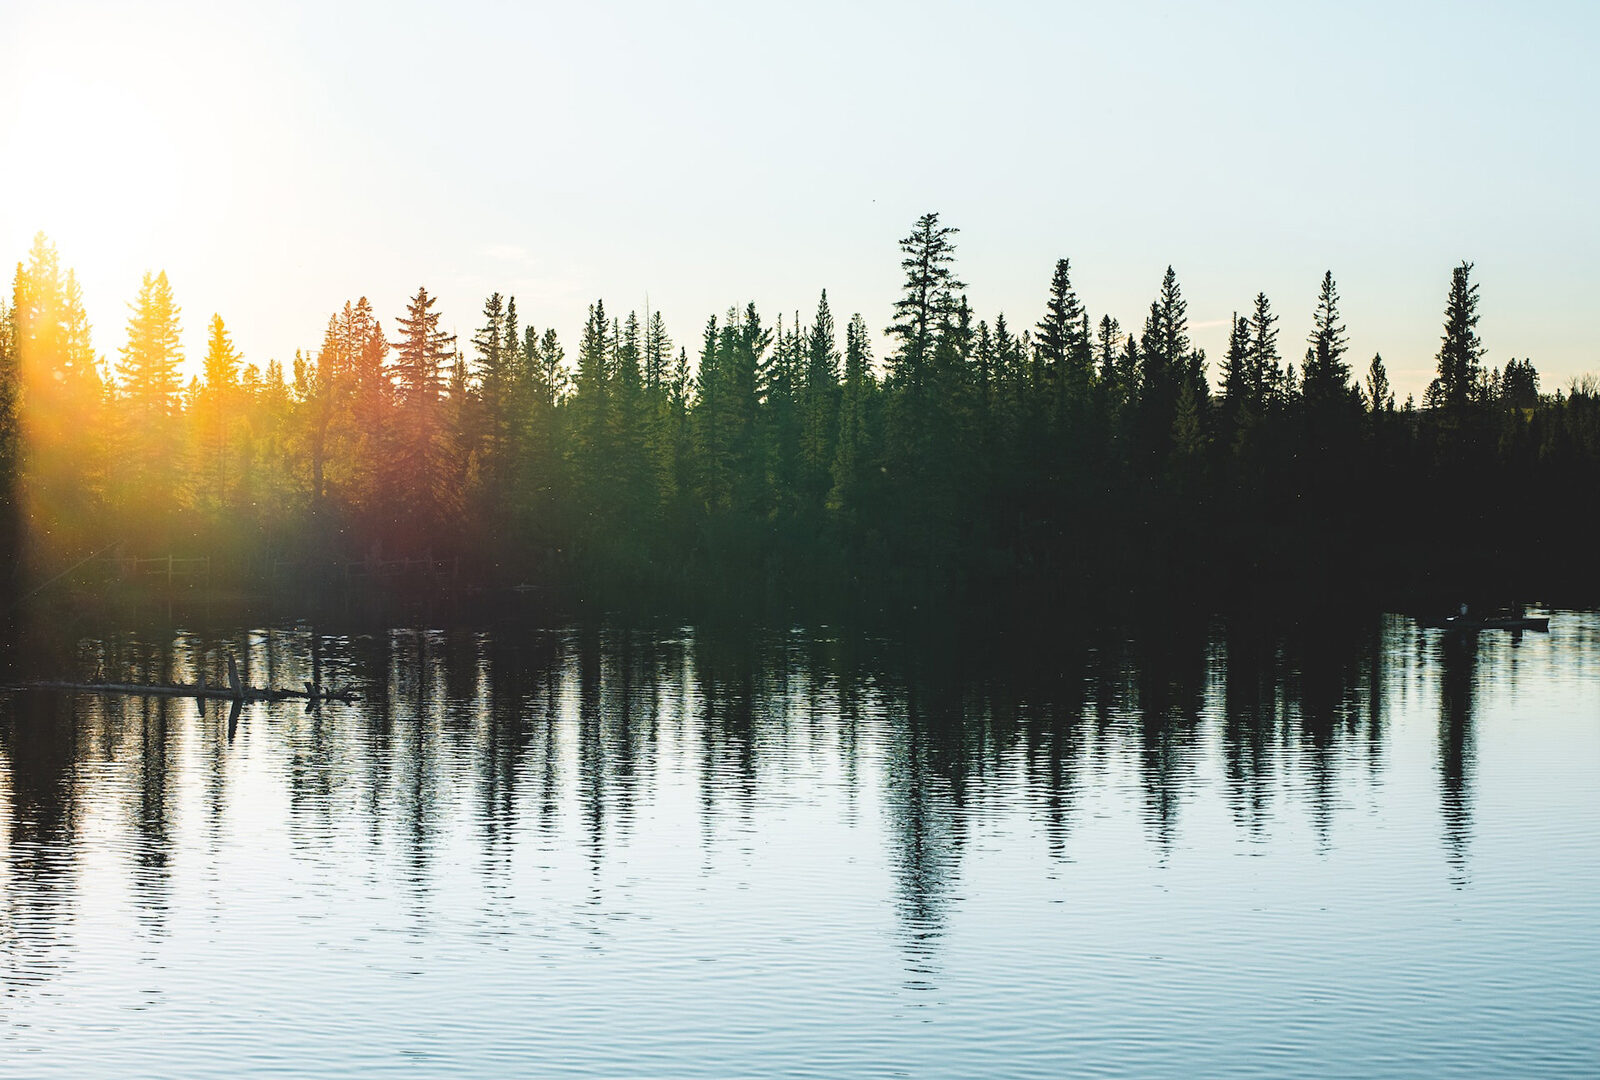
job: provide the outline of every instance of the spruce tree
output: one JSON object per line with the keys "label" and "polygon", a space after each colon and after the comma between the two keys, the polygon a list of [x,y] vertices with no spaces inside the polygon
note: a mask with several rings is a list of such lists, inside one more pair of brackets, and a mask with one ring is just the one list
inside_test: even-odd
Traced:
{"label": "spruce tree", "polygon": [[128,343],[122,349],[123,360],[118,369],[124,394],[136,413],[138,422],[154,425],[170,419],[176,407],[180,388],[179,369],[183,359],[179,320],[180,310],[174,301],[167,275],[163,271],[155,275],[146,272],[128,326]]}
{"label": "spruce tree", "polygon": [[403,541],[415,545],[430,545],[440,534],[446,513],[456,500],[455,450],[442,399],[447,367],[456,361],[455,336],[439,329],[440,314],[433,309],[436,299],[420,287],[404,314],[395,320],[400,337],[392,344],[396,355],[392,366],[398,393],[398,429],[390,460],[391,487],[398,495]]}
{"label": "spruce tree", "polygon": [[1480,316],[1478,311],[1479,287],[1469,279],[1474,264],[1464,261],[1453,269],[1445,313],[1444,333],[1438,357],[1437,392],[1434,396],[1443,407],[1459,411],[1474,401],[1482,375],[1481,361],[1485,351],[1477,331]]}
{"label": "spruce tree", "polygon": [[643,369],[645,386],[648,392],[657,393],[671,378],[672,342],[667,333],[661,311],[655,311],[647,314],[644,342]]}
{"label": "spruce tree", "polygon": [[[129,453],[119,451],[117,436],[131,428],[110,429],[117,416],[107,408],[106,390],[92,346],[88,321],[73,270],[62,270],[55,246],[41,232],[35,236],[26,261],[17,265],[9,314],[15,393],[18,489],[25,491],[32,536],[48,539],[52,548],[65,552],[82,550],[114,475],[125,471]],[[56,553],[36,548],[36,554],[52,557]]]}
{"label": "spruce tree", "polygon": [[146,273],[128,325],[128,344],[124,346],[118,372],[122,380],[124,489],[118,493],[125,509],[138,506],[147,520],[151,509],[171,511],[176,506],[177,458],[176,414],[180,389],[179,368],[183,360],[178,311],[165,271],[153,275]]}
{"label": "spruce tree", "polygon": [[1071,284],[1069,259],[1061,258],[1056,262],[1050,285],[1046,314],[1038,324],[1034,344],[1040,363],[1041,376],[1048,387],[1049,408],[1057,424],[1071,425],[1081,421],[1083,408],[1087,400],[1092,371],[1090,344],[1085,322],[1087,316]]}
{"label": "spruce tree", "polygon": [[508,340],[515,342],[515,332],[508,323],[516,320],[514,298],[508,304],[497,291],[486,299],[482,313],[484,321],[471,339],[477,357],[473,373],[477,391],[480,430],[466,432],[468,440],[481,449],[481,467],[488,503],[495,507],[502,502],[511,464],[512,444],[512,415],[517,357],[517,346],[507,347]]}
{"label": "spruce tree", "polygon": [[1272,313],[1269,300],[1264,293],[1258,293],[1250,319],[1250,335],[1248,353],[1248,390],[1251,402],[1260,410],[1272,404],[1281,404],[1286,396],[1286,377],[1277,348],[1277,316]]}
{"label": "spruce tree", "polygon": [[873,381],[868,327],[858,312],[847,325],[843,380],[840,402],[837,445],[832,468],[832,486],[828,499],[828,509],[840,518],[848,530],[854,527],[862,508],[865,475],[870,451],[869,402]]}
{"label": "spruce tree", "polygon": [[1232,449],[1237,456],[1245,452],[1249,436],[1261,419],[1262,405],[1253,387],[1251,355],[1251,326],[1249,320],[1234,313],[1230,321],[1231,326],[1223,373],[1223,410],[1225,423],[1232,430]]}
{"label": "spruce tree", "polygon": [[1179,398],[1186,384],[1197,400],[1195,407],[1198,413],[1203,391],[1194,385],[1198,364],[1188,334],[1187,307],[1173,269],[1170,265],[1164,275],[1159,295],[1151,304],[1140,339],[1139,411],[1142,443],[1147,466],[1159,473],[1160,466],[1169,455]]}
{"label": "spruce tree", "polygon": [[894,304],[894,321],[886,332],[898,341],[898,346],[889,363],[890,381],[901,390],[919,399],[927,383],[927,370],[941,317],[951,304],[953,293],[964,286],[953,275],[955,227],[940,226],[938,213],[927,213],[919,218],[912,233],[900,241],[905,279],[901,296]]}
{"label": "spruce tree", "polygon": [[20,535],[20,508],[19,476],[22,444],[18,409],[20,386],[15,312],[4,296],[0,296],[0,596],[9,597],[15,584],[16,558]]}
{"label": "spruce tree", "polygon": [[576,378],[571,405],[573,420],[568,450],[579,489],[581,513],[594,514],[602,502],[604,482],[611,472],[611,441],[612,383],[610,371],[613,346],[610,323],[606,316],[603,299],[590,306],[580,342]]}
{"label": "spruce tree", "polygon": [[1348,346],[1346,330],[1339,317],[1337,290],[1330,270],[1323,277],[1302,373],[1303,394],[1307,408],[1317,411],[1349,404],[1351,400],[1351,371],[1344,359]]}
{"label": "spruce tree", "polygon": [[832,468],[835,456],[839,401],[839,355],[836,347],[834,322],[824,289],[820,296],[815,317],[805,340],[805,371],[802,396],[802,480],[807,509],[821,509],[832,484]]}
{"label": "spruce tree", "polygon": [[1392,391],[1381,354],[1375,353],[1370,364],[1366,380],[1364,397],[1368,409],[1375,414],[1394,412],[1395,408],[1395,397]]}
{"label": "spruce tree", "polygon": [[231,505],[230,486],[234,478],[230,463],[235,451],[233,436],[239,393],[239,374],[242,358],[230,339],[221,315],[215,313],[209,325],[207,351],[203,364],[203,389],[197,400],[201,481],[196,500],[220,509]]}

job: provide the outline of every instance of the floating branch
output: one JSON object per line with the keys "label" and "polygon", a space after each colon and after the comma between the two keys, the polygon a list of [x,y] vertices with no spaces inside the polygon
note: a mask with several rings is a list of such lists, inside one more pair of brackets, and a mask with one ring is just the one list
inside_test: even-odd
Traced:
{"label": "floating branch", "polygon": [[203,675],[197,684],[148,684],[97,682],[44,681],[25,684],[26,688],[62,690],[76,692],[154,697],[191,698],[199,700],[222,700],[240,703],[265,701],[304,700],[311,704],[326,702],[352,703],[358,700],[357,694],[347,689],[325,689],[311,682],[305,682],[303,690],[248,687],[241,683],[234,658],[230,655],[228,659],[228,682],[227,686],[207,684]]}

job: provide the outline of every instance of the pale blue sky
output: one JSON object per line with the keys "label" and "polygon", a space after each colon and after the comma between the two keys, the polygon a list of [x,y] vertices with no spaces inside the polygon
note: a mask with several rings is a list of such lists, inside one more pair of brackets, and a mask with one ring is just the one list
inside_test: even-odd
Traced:
{"label": "pale blue sky", "polygon": [[1322,270],[1337,276],[1358,367],[1381,349],[1403,398],[1431,377],[1450,266],[1475,260],[1490,359],[1531,356],[1551,387],[1600,366],[1596,112],[1600,3],[651,4],[388,4],[7,4],[0,8],[1,256],[20,259],[34,230],[45,229],[83,279],[99,351],[115,356],[142,270],[165,267],[183,307],[187,349],[197,359],[211,312],[221,312],[251,361],[316,347],[328,315],[350,297],[369,295],[387,327],[420,283],[438,294],[446,322],[467,336],[490,289],[515,294],[525,320],[556,327],[571,351],[587,302],[661,310],[676,341],[694,344],[707,315],[753,298],[766,314],[812,309],[825,286],[840,321],[857,309],[881,329],[899,284],[897,241],[925,209],[959,227],[959,271],[980,314],[1027,326],[1039,318],[1053,260],[1068,255],[1088,309],[1137,328],[1168,262],[1175,266],[1215,372],[1229,314],[1264,289],[1281,315],[1287,357],[1298,362]]}

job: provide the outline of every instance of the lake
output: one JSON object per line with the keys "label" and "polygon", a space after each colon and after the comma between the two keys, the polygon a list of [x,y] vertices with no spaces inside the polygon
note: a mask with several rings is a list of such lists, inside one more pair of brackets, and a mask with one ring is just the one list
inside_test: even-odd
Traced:
{"label": "lake", "polygon": [[309,625],[108,630],[71,622],[29,635],[12,650],[8,678],[222,679],[230,653],[254,686],[351,686],[360,703],[230,705],[24,690],[0,694],[0,1077],[1060,1077],[1594,1077],[1600,1057],[1600,615],[1555,611],[1549,634],[1451,636],[1394,615],[1284,634],[1204,621],[972,647],[897,644],[843,631],[628,627],[355,630]]}

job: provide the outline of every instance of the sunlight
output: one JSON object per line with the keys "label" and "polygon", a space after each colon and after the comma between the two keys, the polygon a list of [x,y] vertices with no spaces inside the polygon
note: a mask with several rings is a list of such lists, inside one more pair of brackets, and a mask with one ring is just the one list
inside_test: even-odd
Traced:
{"label": "sunlight", "polygon": [[169,120],[152,103],[131,94],[126,86],[93,79],[62,79],[59,72],[35,71],[21,97],[21,107],[10,116],[5,141],[16,159],[28,167],[8,169],[14,205],[25,208],[27,229],[44,229],[68,247],[83,263],[115,262],[119,253],[135,252],[147,257],[153,239],[196,199],[194,167],[186,165],[181,145]]}

